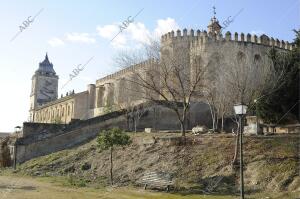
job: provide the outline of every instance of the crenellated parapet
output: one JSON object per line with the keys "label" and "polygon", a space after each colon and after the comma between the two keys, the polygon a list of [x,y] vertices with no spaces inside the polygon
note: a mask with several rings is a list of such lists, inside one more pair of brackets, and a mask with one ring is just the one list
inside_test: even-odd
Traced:
{"label": "crenellated parapet", "polygon": [[143,62],[129,66],[130,67],[125,68],[114,73],[99,79],[96,82],[97,85],[101,84],[102,82],[106,82],[110,80],[114,80],[119,79],[119,78],[124,76],[125,75],[133,72],[150,66],[158,62],[158,61],[154,59],[150,59]]}
{"label": "crenellated parapet", "polygon": [[187,29],[183,29],[183,31],[179,30],[176,31],[176,33],[173,31],[167,33],[161,36],[161,41],[162,43],[170,41],[179,40],[193,40],[197,37],[201,36],[202,35],[200,34],[205,32],[207,35],[206,31],[201,32],[200,30],[195,31],[192,29],[188,31]]}
{"label": "crenellated parapet", "polygon": [[183,29],[183,31],[179,30],[176,31],[176,33],[173,31],[169,32],[166,34],[162,35],[161,40],[162,45],[163,45],[169,42],[182,41],[180,40],[185,41],[189,40],[190,41],[192,46],[196,46],[206,42],[209,41],[215,41],[238,42],[242,42],[255,44],[262,45],[279,48],[282,49],[291,50],[295,48],[295,45],[283,40],[275,39],[264,34],[260,36],[258,36],[254,34],[246,34],[242,33],[238,34],[237,32],[233,33],[227,31],[224,35],[220,34],[216,34],[210,33],[209,35],[206,31],[202,31],[198,30],[196,31],[192,29],[188,31],[187,29]]}

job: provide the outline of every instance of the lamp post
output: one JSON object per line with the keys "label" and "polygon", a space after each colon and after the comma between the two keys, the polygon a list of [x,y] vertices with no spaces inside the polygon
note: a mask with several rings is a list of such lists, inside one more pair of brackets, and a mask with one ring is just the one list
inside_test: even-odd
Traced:
{"label": "lamp post", "polygon": [[244,199],[244,184],[243,167],[243,139],[242,141],[243,135],[243,118],[245,114],[246,116],[247,109],[248,107],[242,103],[240,104],[234,105],[234,108],[235,114],[239,116],[239,123],[240,129],[239,127],[240,141],[240,193],[241,199]]}
{"label": "lamp post", "polygon": [[13,169],[16,170],[17,160],[17,140],[19,136],[21,129],[21,127],[20,126],[16,126],[15,128],[16,138],[14,145],[13,156]]}

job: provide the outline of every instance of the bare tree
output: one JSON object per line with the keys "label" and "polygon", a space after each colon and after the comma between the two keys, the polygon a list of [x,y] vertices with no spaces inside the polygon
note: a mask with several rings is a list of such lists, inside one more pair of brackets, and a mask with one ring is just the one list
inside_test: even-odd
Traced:
{"label": "bare tree", "polygon": [[217,104],[216,100],[217,100],[215,92],[215,88],[212,86],[208,89],[206,89],[202,92],[204,93],[203,95],[205,100],[209,107],[210,111],[210,113],[212,121],[212,129],[214,133],[218,126],[218,111]]}
{"label": "bare tree", "polygon": [[120,106],[120,110],[121,109],[125,111],[125,115],[127,123],[127,128],[131,130],[130,126],[130,122],[132,121],[134,130],[134,132],[137,132],[137,127],[139,123],[141,118],[147,113],[147,111],[144,107],[143,104],[137,105],[136,105],[133,103],[127,102],[129,103],[124,103]]}
{"label": "bare tree", "polygon": [[236,58],[234,58],[229,62],[224,64],[220,69],[220,84],[226,85],[226,89],[227,87],[231,93],[231,99],[233,99],[233,103],[244,103],[247,105],[252,105],[255,99],[261,96],[264,90],[268,89],[271,90],[276,89],[277,82],[280,81],[281,77],[274,77],[275,72],[271,62],[266,54],[262,55],[256,55],[247,57],[244,53],[238,51]]}
{"label": "bare tree", "polygon": [[158,41],[151,40],[151,43],[143,46],[143,53],[137,53],[133,55],[128,54],[124,55],[124,52],[118,55],[115,62],[121,66],[129,66],[136,63],[136,60],[140,61],[143,58],[147,58],[147,60],[151,60],[147,66],[133,71],[134,76],[126,78],[127,81],[138,86],[139,88],[132,89],[137,91],[142,98],[151,101],[169,108],[175,112],[181,127],[181,131],[183,138],[185,135],[187,114],[189,110],[191,100],[198,95],[203,87],[203,83],[205,71],[205,67],[196,63],[193,64],[193,72],[191,73],[190,57],[188,53],[190,47],[186,46],[179,46],[171,49],[161,49]]}
{"label": "bare tree", "polygon": [[[265,90],[269,90],[271,92],[277,89],[276,87],[278,86],[284,75],[284,73],[276,75],[274,67],[268,57],[267,53],[262,55],[257,54],[253,56],[246,57],[246,55],[241,52],[238,52],[236,57],[232,59],[228,62],[223,64],[218,71],[217,86],[218,89],[216,93],[218,99],[220,99],[216,101],[223,106],[223,114],[233,115],[232,109],[233,105],[237,103],[243,103],[251,107],[255,101],[255,99],[259,99],[262,95]],[[237,125],[236,131],[237,131],[236,135],[235,154],[232,162],[233,166],[237,161],[239,137],[238,132],[241,127]],[[238,123],[235,117],[236,125]]]}
{"label": "bare tree", "polygon": [[131,114],[129,114],[133,121],[134,127],[134,131],[137,132],[137,125],[138,125],[141,118],[145,115],[147,111],[146,110],[143,106],[144,105],[136,105],[138,106],[133,106],[129,107],[130,113]]}

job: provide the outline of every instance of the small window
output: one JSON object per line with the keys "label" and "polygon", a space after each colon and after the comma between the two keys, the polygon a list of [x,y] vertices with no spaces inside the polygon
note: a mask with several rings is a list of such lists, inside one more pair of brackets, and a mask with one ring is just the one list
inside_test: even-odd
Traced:
{"label": "small window", "polygon": [[237,60],[239,64],[245,63],[246,57],[244,53],[240,51],[241,52],[238,52],[237,56]]}
{"label": "small window", "polygon": [[261,62],[261,56],[259,54],[255,54],[254,57],[254,64],[257,64]]}

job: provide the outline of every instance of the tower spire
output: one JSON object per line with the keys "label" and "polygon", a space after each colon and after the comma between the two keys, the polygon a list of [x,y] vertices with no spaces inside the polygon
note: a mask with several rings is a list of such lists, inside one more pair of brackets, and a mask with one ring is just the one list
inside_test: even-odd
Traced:
{"label": "tower spire", "polygon": [[219,22],[216,17],[216,8],[215,6],[211,7],[213,8],[213,16],[210,21],[210,24],[208,26],[208,33],[213,34],[220,34],[221,32],[222,27],[219,23]]}
{"label": "tower spire", "polygon": [[48,56],[46,51],[46,53],[45,60],[48,60],[49,62]]}
{"label": "tower spire", "polygon": [[48,54],[46,51],[45,59],[41,62],[39,63],[39,67],[37,71],[51,73],[55,74],[55,72],[53,68],[53,64],[49,61]]}

